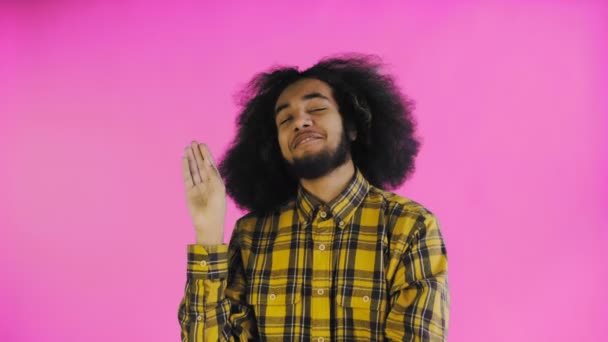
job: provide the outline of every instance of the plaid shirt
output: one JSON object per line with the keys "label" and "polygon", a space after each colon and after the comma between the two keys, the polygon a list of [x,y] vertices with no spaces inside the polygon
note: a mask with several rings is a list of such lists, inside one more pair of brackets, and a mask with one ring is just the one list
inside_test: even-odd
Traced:
{"label": "plaid shirt", "polygon": [[447,253],[437,218],[427,209],[414,201],[372,186],[357,169],[355,175],[341,194],[326,205],[300,186],[297,197],[272,214],[260,218],[251,213],[238,219],[229,245],[212,246],[188,245],[187,281],[178,312],[182,341],[228,341],[252,339],[274,341],[376,341],[389,340],[412,341],[446,341],[448,327],[450,299],[447,274]]}

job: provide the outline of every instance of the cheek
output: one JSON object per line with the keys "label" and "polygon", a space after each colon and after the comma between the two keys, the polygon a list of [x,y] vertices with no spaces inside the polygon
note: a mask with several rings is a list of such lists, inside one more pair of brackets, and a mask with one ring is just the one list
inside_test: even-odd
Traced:
{"label": "cheek", "polygon": [[284,157],[289,153],[288,142],[287,138],[279,134],[278,139],[279,147],[281,152]]}
{"label": "cheek", "polygon": [[332,146],[337,146],[342,138],[343,130],[339,128],[335,128],[337,129],[333,129],[330,135],[331,137],[331,142]]}

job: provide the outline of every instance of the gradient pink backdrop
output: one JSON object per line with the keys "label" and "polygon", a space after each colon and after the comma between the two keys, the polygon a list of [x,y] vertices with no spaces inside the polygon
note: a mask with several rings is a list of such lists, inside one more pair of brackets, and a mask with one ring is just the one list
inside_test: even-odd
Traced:
{"label": "gradient pink backdrop", "polygon": [[[384,58],[405,92],[417,102],[416,114],[423,143],[415,175],[396,192],[421,202],[438,215],[448,248],[452,302],[449,341],[607,341],[608,337],[607,253],[608,195],[608,6],[602,1],[536,1],[382,2],[327,1],[235,3],[118,1],[4,1],[0,6],[0,341],[178,341],[177,309],[185,281],[186,244],[194,242],[193,228],[185,205],[180,163],[183,148],[193,139],[205,141],[219,160],[235,133],[234,125],[237,109],[232,96],[251,76],[277,63],[308,67],[325,55],[347,51],[374,53]],[[230,203],[226,236],[241,213]]]}

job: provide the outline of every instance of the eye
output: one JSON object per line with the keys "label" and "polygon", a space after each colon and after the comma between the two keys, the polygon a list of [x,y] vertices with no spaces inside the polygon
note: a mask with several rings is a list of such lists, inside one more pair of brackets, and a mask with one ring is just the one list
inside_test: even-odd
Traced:
{"label": "eye", "polygon": [[328,108],[315,108],[317,109],[312,109],[311,112],[315,112],[320,111],[327,109]]}
{"label": "eye", "polygon": [[291,120],[291,116],[288,117],[284,120],[279,123],[279,125],[283,125],[282,124],[287,122],[287,121]]}

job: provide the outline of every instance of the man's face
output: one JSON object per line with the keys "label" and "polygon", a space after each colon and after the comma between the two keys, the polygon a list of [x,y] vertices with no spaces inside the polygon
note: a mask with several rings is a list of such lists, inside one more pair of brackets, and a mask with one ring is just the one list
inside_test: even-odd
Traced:
{"label": "man's face", "polygon": [[278,133],[278,140],[281,152],[293,175],[298,178],[313,179],[323,176],[332,170],[350,160],[350,141],[355,139],[355,131],[348,134],[344,131],[342,118],[332,94],[330,86],[324,82],[316,79],[301,79],[290,85],[283,91],[277,100],[275,107],[275,122]]}

